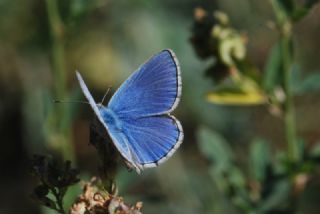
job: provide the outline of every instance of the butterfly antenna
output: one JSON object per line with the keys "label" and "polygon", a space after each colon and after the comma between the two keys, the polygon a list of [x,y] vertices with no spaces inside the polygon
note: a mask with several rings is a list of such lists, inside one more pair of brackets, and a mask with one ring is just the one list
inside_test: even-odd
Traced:
{"label": "butterfly antenna", "polygon": [[57,100],[53,100],[54,103],[77,103],[86,104],[90,105],[89,102],[83,101],[67,101]]}
{"label": "butterfly antenna", "polygon": [[103,106],[103,103],[107,95],[112,87],[113,86],[109,86],[107,90],[102,99],[101,103]]}

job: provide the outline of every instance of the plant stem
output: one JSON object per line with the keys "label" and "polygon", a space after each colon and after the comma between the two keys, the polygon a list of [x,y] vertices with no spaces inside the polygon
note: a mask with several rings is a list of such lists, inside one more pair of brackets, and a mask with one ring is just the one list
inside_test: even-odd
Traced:
{"label": "plant stem", "polygon": [[50,29],[50,33],[52,41],[52,50],[51,48],[52,60],[53,72],[55,80],[55,95],[60,96],[65,96],[65,87],[66,79],[65,75],[64,44],[64,37],[63,39],[64,29],[63,24],[59,15],[58,7],[57,2],[56,0],[46,0],[47,9],[49,25]]}
{"label": "plant stem", "polygon": [[60,190],[56,191],[57,190],[53,187],[51,190],[52,194],[54,195],[56,199],[56,203],[58,207],[57,209],[56,207],[56,211],[61,214],[65,214],[65,211],[63,205],[63,195],[60,195],[62,194],[58,191]]}
{"label": "plant stem", "polygon": [[291,46],[292,42],[292,24],[290,19],[285,13],[283,8],[279,4],[278,0],[270,0],[273,7],[277,22],[280,31],[281,51],[282,56],[283,62],[282,60],[283,76],[283,85],[286,96],[284,113],[285,115],[285,128],[287,144],[287,150],[288,158],[291,162],[295,162],[299,161],[299,147],[298,142],[296,138],[296,130],[295,111],[294,106],[292,89],[291,88],[292,56],[291,52],[292,50]]}
{"label": "plant stem", "polygon": [[291,71],[292,60],[290,52],[290,45],[292,40],[291,36],[291,32],[283,32],[281,40],[281,48],[283,59],[284,84],[284,90],[286,95],[285,106],[285,125],[286,137],[288,145],[288,157],[290,161],[295,162],[299,161],[299,149],[297,144],[296,135],[295,112],[294,106],[293,97],[291,86]]}
{"label": "plant stem", "polygon": [[[65,52],[64,45],[64,26],[59,14],[57,0],[46,0],[46,4],[50,34],[52,43],[51,48],[52,72],[54,84],[53,85],[53,91],[54,97],[59,99],[63,99],[67,96],[66,87]],[[53,114],[51,118],[52,125],[49,130],[53,136],[58,136],[58,138],[52,138],[57,140],[59,142],[50,142],[59,146],[60,151],[64,158],[70,160],[74,161],[74,154],[72,146],[70,142],[70,123],[69,119],[70,117],[69,110],[67,105],[55,105],[53,109]]]}

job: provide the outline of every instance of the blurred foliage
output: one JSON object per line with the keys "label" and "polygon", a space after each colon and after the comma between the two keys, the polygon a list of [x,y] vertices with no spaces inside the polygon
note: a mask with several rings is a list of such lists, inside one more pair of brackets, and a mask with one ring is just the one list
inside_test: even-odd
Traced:
{"label": "blurred foliage", "polygon": [[266,103],[266,99],[256,81],[257,69],[253,67],[246,57],[246,36],[230,26],[229,19],[225,13],[218,11],[214,12],[213,15],[208,14],[203,8],[195,8],[195,20],[192,32],[191,42],[198,56],[203,59],[214,57],[215,61],[206,71],[206,75],[219,84],[214,91],[210,92],[207,97],[209,101],[218,104],[247,105]]}
{"label": "blurred foliage", "polygon": [[279,212],[284,213],[292,213],[296,208],[295,202],[300,194],[304,191],[307,181],[317,174],[319,169],[319,156],[314,156],[315,148],[305,153],[302,162],[294,164],[290,163],[287,158],[282,156],[282,151],[277,151],[275,155],[271,153],[268,142],[261,139],[255,139],[250,145],[248,157],[248,166],[249,172],[246,176],[241,165],[235,161],[237,159],[236,155],[228,145],[225,139],[218,134],[207,128],[199,128],[197,137],[201,151],[210,161],[209,170],[213,180],[217,185],[220,191],[225,193],[229,199],[231,204],[235,206],[240,213],[275,213]]}
{"label": "blurred foliage", "polygon": [[219,11],[216,12],[212,15],[208,15],[206,11],[201,8],[195,8],[195,22],[192,29],[193,34],[190,40],[196,52],[201,59],[206,59],[210,57],[216,57],[217,64],[212,66],[207,71],[207,75],[216,80],[220,80],[227,75],[230,71],[230,67],[236,64],[237,61],[244,59],[246,50],[244,46],[245,44],[245,37],[237,32],[232,28],[231,28],[229,23],[229,19],[227,15]]}
{"label": "blurred foliage", "polygon": [[320,90],[320,84],[319,86],[320,78],[320,73],[314,73],[304,78],[301,77],[301,71],[298,69],[294,69],[293,72],[292,85],[294,93],[298,95],[302,95],[306,93],[311,93]]}
{"label": "blurred foliage", "polygon": [[294,22],[296,22],[303,18],[306,14],[307,15],[311,8],[318,2],[320,1],[316,0],[305,0],[301,1],[297,0],[278,0],[274,2],[276,2],[279,8],[279,11],[287,16],[291,20]]}
{"label": "blurred foliage", "polygon": [[[257,138],[251,142],[247,157],[247,163],[249,172],[245,173],[243,166],[234,160],[238,159],[236,151],[229,147],[229,143],[218,134],[207,128],[199,128],[197,139],[201,151],[210,162],[209,166],[210,174],[220,190],[229,198],[229,202],[241,213],[293,213],[297,208],[296,202],[304,190],[306,184],[311,177],[316,176],[319,165],[318,159],[313,157],[314,149],[309,150],[305,148],[306,142],[296,137],[295,115],[293,99],[294,95],[309,93],[319,89],[318,73],[312,74],[302,79],[299,65],[292,60],[295,52],[292,36],[292,26],[306,15],[315,2],[299,2],[288,0],[275,0],[271,1],[276,17],[276,29],[279,34],[279,42],[276,42],[270,52],[265,64],[263,72],[259,71],[258,66],[254,66],[246,55],[246,41],[241,33],[231,27],[226,14],[216,11],[213,16],[202,8],[196,8],[194,26],[192,32],[191,42],[197,55],[202,59],[212,57],[216,60],[209,70],[214,82],[214,91],[208,93],[207,100],[215,104],[234,105],[241,105],[266,104],[267,99],[271,114],[283,116],[286,133],[287,149],[272,152],[268,142],[263,139]],[[222,76],[221,70],[222,66],[224,71]],[[224,43],[228,44],[222,49]]]}

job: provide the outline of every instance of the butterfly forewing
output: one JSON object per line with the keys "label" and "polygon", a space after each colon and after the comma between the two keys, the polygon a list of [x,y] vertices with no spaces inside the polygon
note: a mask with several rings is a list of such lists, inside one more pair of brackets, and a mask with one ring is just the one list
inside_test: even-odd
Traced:
{"label": "butterfly forewing", "polygon": [[171,50],[165,50],[157,54],[144,64],[125,81],[116,92],[111,99],[107,106],[120,116],[128,116],[133,117],[157,115],[169,113],[176,107],[179,101],[181,93],[181,78],[179,65],[174,54]]}

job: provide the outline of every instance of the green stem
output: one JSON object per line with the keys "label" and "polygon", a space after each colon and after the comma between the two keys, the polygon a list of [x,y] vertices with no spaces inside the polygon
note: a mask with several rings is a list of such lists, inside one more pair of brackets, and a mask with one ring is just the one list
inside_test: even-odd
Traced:
{"label": "green stem", "polygon": [[277,0],[270,0],[274,10],[277,22],[277,27],[278,25],[280,31],[281,51],[283,59],[282,65],[283,69],[283,81],[284,91],[286,95],[284,114],[285,120],[285,129],[287,144],[288,159],[292,162],[296,162],[299,161],[299,147],[298,142],[296,138],[296,129],[295,112],[293,99],[293,95],[291,87],[291,79],[292,73],[291,75],[292,68],[291,70],[292,62],[291,48],[292,40],[292,24],[290,19],[285,13],[283,9],[279,4]]}
{"label": "green stem", "polygon": [[291,71],[292,59],[290,49],[290,45],[292,41],[291,32],[285,30],[282,34],[281,43],[281,48],[283,59],[283,63],[284,85],[284,90],[286,95],[285,106],[285,125],[286,137],[288,145],[288,157],[290,161],[295,162],[299,161],[299,149],[297,143],[296,135],[295,112],[293,99],[293,95],[291,87]]}
{"label": "green stem", "polygon": [[[52,72],[54,84],[53,93],[55,98],[59,99],[63,99],[67,96],[66,87],[66,75],[64,39],[64,26],[59,14],[59,12],[57,0],[46,0],[46,4],[50,34],[52,43],[51,48]],[[59,142],[53,142],[53,144],[58,144],[62,154],[64,158],[70,160],[74,161],[74,154],[72,146],[70,142],[70,127],[68,105],[55,105],[53,109],[52,121],[52,127],[50,127],[51,131],[54,136],[60,136],[52,139],[58,139]]]}
{"label": "green stem", "polygon": [[56,199],[56,203],[58,207],[56,209],[57,212],[61,214],[65,214],[65,211],[63,205],[63,195],[60,195],[62,194],[58,191],[60,190],[56,191],[54,187],[51,190],[53,195],[54,195]]}
{"label": "green stem", "polygon": [[63,24],[61,20],[59,15],[57,1],[55,0],[46,0],[47,6],[48,18],[50,30],[50,33],[52,41],[52,50],[51,48],[52,60],[53,72],[55,80],[55,95],[58,96],[65,96],[65,87],[66,79],[65,74],[64,45]]}

